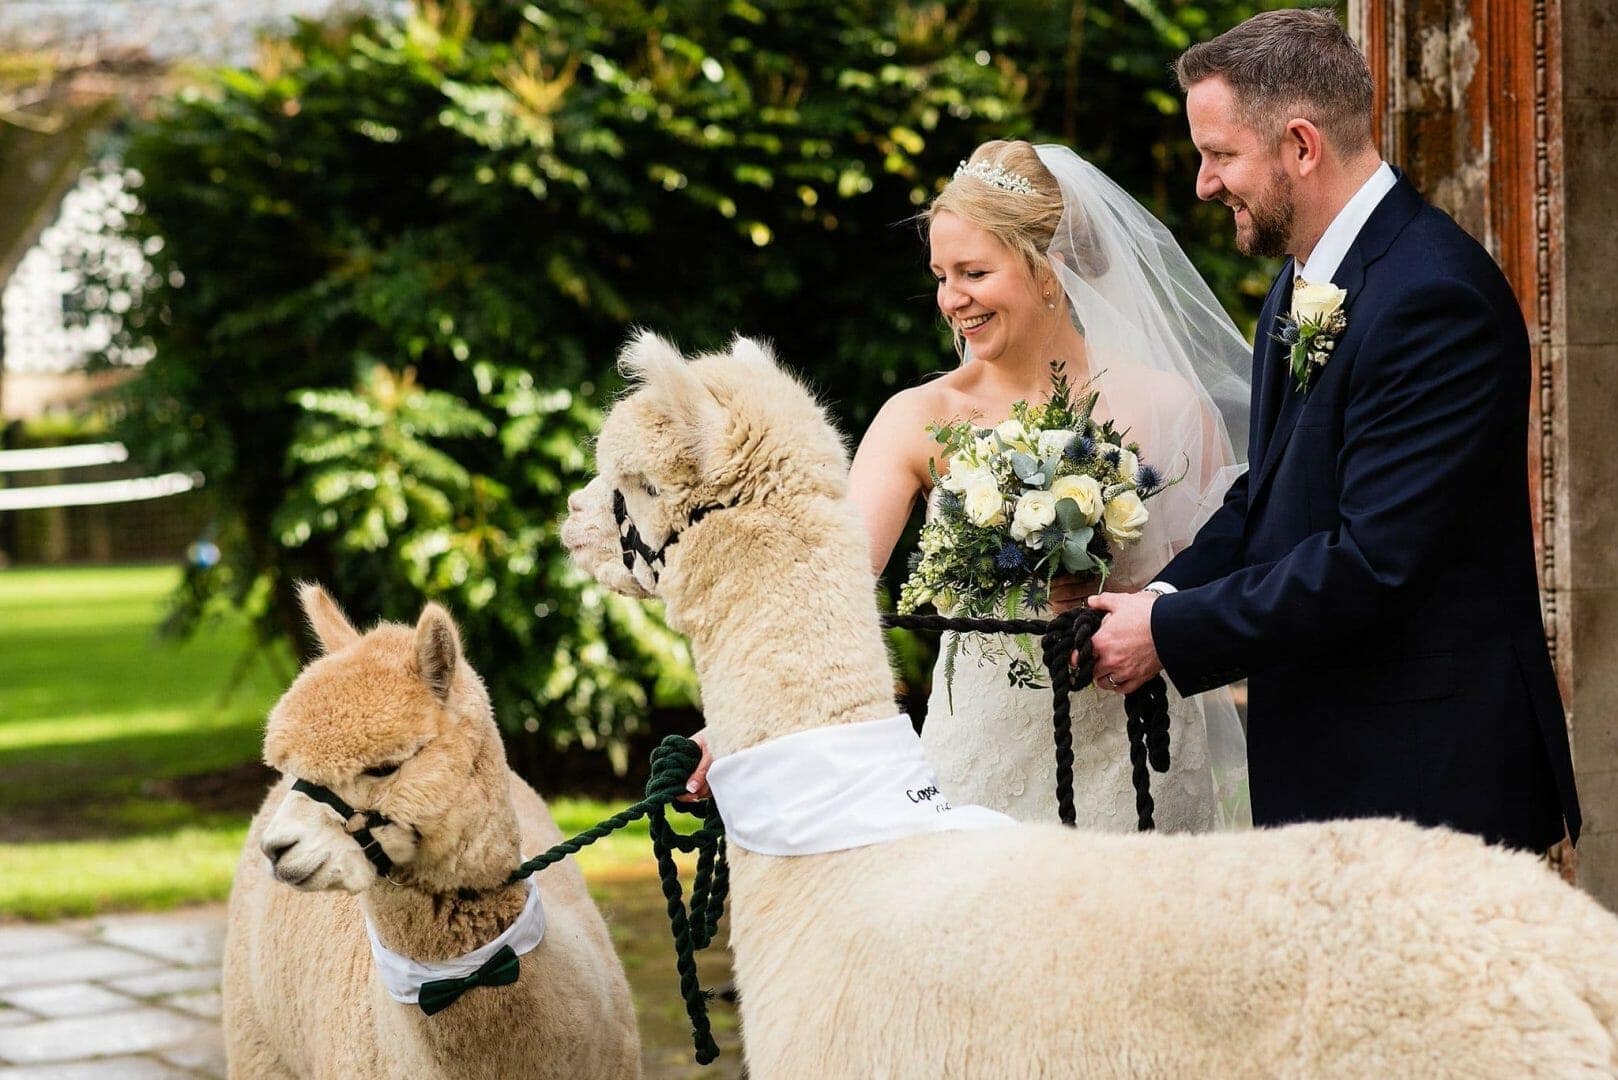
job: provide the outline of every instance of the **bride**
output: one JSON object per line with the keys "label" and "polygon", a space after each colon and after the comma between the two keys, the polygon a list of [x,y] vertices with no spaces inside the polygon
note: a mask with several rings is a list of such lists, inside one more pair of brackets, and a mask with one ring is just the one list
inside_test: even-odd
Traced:
{"label": "bride", "polygon": [[[870,533],[872,566],[880,574],[918,501],[932,509],[932,471],[948,469],[928,424],[964,419],[989,427],[1009,417],[1013,402],[1048,398],[1052,361],[1062,361],[1072,386],[1100,392],[1096,419],[1111,418],[1161,474],[1182,479],[1149,501],[1150,519],[1141,542],[1121,551],[1105,584],[1108,590],[1137,590],[1190,541],[1244,465],[1251,351],[1163,225],[1091,164],[1064,147],[995,140],[979,147],[924,213],[939,309],[952,329],[963,363],[942,376],[897,394],[884,405],[857,448],[849,488]],[[947,687],[942,647],[921,739],[950,801],[986,806],[1025,820],[1056,821],[1050,691],[1012,684],[1009,652],[966,637]],[[1170,687],[1172,765],[1168,774],[1151,778],[1158,828],[1192,832],[1248,824],[1245,743],[1228,690],[1182,700]],[[1075,802],[1080,827],[1123,832],[1137,827],[1122,696],[1090,688],[1076,693],[1072,703]],[[1095,588],[1059,578],[1051,592],[1054,607],[1075,607]]]}

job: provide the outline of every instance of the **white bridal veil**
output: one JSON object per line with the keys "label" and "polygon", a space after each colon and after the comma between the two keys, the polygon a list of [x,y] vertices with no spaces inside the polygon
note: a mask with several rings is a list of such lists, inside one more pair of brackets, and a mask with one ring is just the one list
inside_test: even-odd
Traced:
{"label": "white bridal veil", "polygon": [[[1126,553],[1137,589],[1190,542],[1246,465],[1252,351],[1165,226],[1101,171],[1066,147],[1044,144],[1034,149],[1060,186],[1064,213],[1048,253],[1085,340],[1093,386],[1102,393],[1097,415],[1114,419],[1141,448],[1141,459],[1177,483],[1148,501],[1152,521],[1140,543]],[[1230,692],[1223,690],[1195,697],[1205,716],[1221,822],[1228,826],[1250,823],[1245,741]]]}

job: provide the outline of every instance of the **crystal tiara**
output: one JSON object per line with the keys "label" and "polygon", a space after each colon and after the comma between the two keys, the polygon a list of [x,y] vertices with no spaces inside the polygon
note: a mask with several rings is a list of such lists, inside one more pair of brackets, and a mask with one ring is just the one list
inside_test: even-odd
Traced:
{"label": "crystal tiara", "polygon": [[953,179],[968,176],[1007,192],[1023,195],[1035,195],[1036,191],[1028,179],[1024,176],[1007,171],[1002,164],[990,165],[982,161],[969,163],[963,159],[953,174]]}

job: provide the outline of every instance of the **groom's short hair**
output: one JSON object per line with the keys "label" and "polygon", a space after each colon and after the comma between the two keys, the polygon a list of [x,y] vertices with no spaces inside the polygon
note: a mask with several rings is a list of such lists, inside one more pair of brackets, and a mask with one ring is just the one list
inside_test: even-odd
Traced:
{"label": "groom's short hair", "polygon": [[1371,146],[1373,85],[1366,60],[1331,10],[1318,8],[1277,10],[1257,14],[1220,35],[1190,47],[1177,60],[1173,68],[1182,91],[1209,78],[1222,77],[1233,90],[1245,123],[1261,131],[1295,115],[1312,121],[1340,150],[1357,151]]}

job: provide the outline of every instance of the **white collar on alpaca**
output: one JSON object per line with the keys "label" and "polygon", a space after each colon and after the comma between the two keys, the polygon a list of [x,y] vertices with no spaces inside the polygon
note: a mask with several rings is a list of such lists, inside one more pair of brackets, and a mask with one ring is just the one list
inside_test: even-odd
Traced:
{"label": "white collar on alpaca", "polygon": [[519,957],[531,951],[543,939],[545,928],[544,913],[536,880],[531,875],[526,881],[528,895],[523,909],[507,929],[494,940],[462,956],[449,960],[431,963],[414,960],[388,949],[382,944],[368,915],[366,925],[376,970],[390,997],[400,1003],[417,1004],[422,984],[435,980],[464,977],[476,971],[503,947],[509,945]]}
{"label": "white collar on alpaca", "polygon": [[727,841],[748,851],[771,855],[809,855],[856,848],[928,832],[996,827],[1014,824],[1008,816],[976,805],[951,806],[938,790],[937,779],[908,716],[900,715],[890,719],[817,728],[781,737],[714,760],[707,778],[725,826]]}

